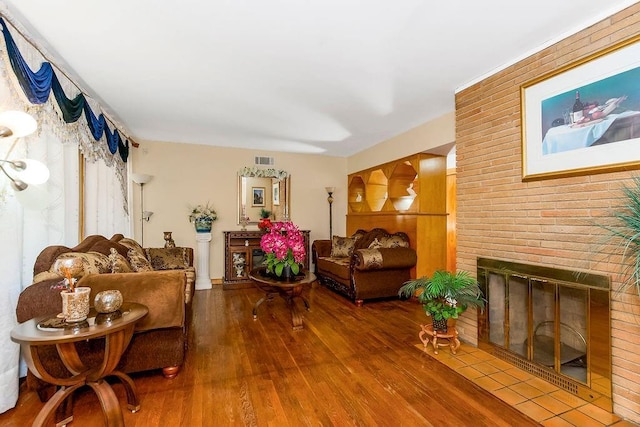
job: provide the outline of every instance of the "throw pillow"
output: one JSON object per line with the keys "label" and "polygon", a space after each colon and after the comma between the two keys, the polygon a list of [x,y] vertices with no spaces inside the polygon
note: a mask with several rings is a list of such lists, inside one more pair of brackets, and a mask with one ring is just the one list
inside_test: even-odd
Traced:
{"label": "throw pillow", "polygon": [[382,248],[395,248],[402,247],[409,248],[409,243],[405,239],[399,236],[391,236],[387,237],[381,237],[380,242]]}
{"label": "throw pillow", "polygon": [[382,247],[382,245],[380,241],[379,241],[376,237],[372,243],[368,246],[368,249],[377,249]]}
{"label": "throw pillow", "polygon": [[331,257],[349,257],[352,255],[354,248],[356,239],[348,237],[333,236],[332,241]]}
{"label": "throw pillow", "polygon": [[111,273],[126,273],[134,271],[131,266],[125,257],[120,254],[115,248],[111,248],[110,251],[109,259],[111,267]]}
{"label": "throw pillow", "polygon": [[133,250],[138,254],[143,257],[146,257],[144,249],[141,247],[139,243],[132,239],[128,238],[122,238],[118,243],[124,246],[129,250],[127,251]]}
{"label": "throw pillow", "polygon": [[362,259],[361,263],[358,267],[363,270],[372,270],[381,269],[383,266],[383,259],[382,255],[379,250],[375,249],[360,249],[358,253]]}
{"label": "throw pillow", "polygon": [[59,274],[55,272],[45,271],[40,273],[39,273],[34,276],[32,284],[34,284],[48,280],[52,280],[56,279],[61,281],[64,277]]}
{"label": "throw pillow", "polygon": [[146,248],[145,250],[147,257],[153,268],[155,270],[185,269],[188,265],[187,249],[183,247],[178,247],[174,248]]}
{"label": "throw pillow", "polygon": [[144,256],[139,254],[135,249],[130,249],[128,253],[128,258],[131,266],[135,272],[153,271],[152,265],[150,263]]}
{"label": "throw pillow", "polygon": [[74,259],[81,259],[82,271],[76,276],[79,278],[87,274],[101,274],[110,272],[111,269],[109,260],[107,256],[98,252],[89,251],[85,253],[81,252],[70,252],[64,253],[58,256],[48,271],[55,273],[59,273],[56,269],[56,263],[59,260]]}

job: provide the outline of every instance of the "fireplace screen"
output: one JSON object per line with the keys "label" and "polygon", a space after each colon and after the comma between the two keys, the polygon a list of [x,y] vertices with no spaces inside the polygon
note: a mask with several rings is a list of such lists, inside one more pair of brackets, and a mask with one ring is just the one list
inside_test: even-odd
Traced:
{"label": "fireplace screen", "polygon": [[607,409],[611,407],[611,354],[609,297],[610,279],[605,276],[495,260],[478,258],[478,279],[487,299],[487,309],[479,314],[478,331],[479,346],[516,365],[590,401],[604,402],[601,406]]}

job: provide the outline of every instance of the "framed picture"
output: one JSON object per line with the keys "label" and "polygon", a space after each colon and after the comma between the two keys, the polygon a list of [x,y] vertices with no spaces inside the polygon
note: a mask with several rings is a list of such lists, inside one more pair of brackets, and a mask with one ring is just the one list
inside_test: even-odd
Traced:
{"label": "framed picture", "polygon": [[522,181],[590,174],[640,168],[640,34],[585,58],[534,79],[521,86],[522,162]]}
{"label": "framed picture", "polygon": [[257,207],[264,207],[265,205],[265,187],[252,187],[252,206]]}
{"label": "framed picture", "polygon": [[275,207],[280,205],[280,183],[281,182],[277,181],[272,184],[272,203]]}

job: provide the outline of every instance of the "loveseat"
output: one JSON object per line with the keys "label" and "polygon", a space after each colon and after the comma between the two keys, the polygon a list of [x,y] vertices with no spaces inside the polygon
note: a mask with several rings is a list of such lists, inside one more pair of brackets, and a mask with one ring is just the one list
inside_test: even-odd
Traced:
{"label": "loveseat", "polygon": [[315,240],[312,245],[312,258],[315,265],[315,273],[321,284],[353,300],[357,306],[361,306],[365,300],[381,298],[396,297],[399,289],[403,283],[411,279],[411,270],[416,264],[417,260],[416,251],[411,247],[407,233],[399,232],[392,234],[381,228],[376,228],[370,231],[359,230],[349,237],[332,236],[332,240]]}
{"label": "loveseat", "polygon": [[[183,362],[187,348],[188,328],[191,317],[191,303],[194,292],[195,274],[192,248],[143,248],[135,241],[117,234],[109,239],[98,235],[89,236],[73,249],[63,246],[49,246],[40,253],[35,262],[33,284],[24,289],[19,297],[16,310],[17,320],[23,322],[35,317],[55,314],[61,311],[60,289],[55,287],[63,280],[54,267],[56,259],[69,258],[81,258],[84,267],[76,286],[87,286],[91,288],[90,300],[92,304],[97,293],[104,290],[117,289],[122,293],[124,301],[141,303],[148,307],[149,313],[136,324],[134,335],[116,370],[128,373],[159,369],[169,378],[176,376]],[[100,361],[104,340],[92,340],[77,344],[81,356],[87,365]],[[48,370],[57,375],[64,375],[66,372],[53,346],[41,346]],[[37,390],[43,401],[51,390],[45,390],[45,384],[29,373],[27,379],[29,388]]]}

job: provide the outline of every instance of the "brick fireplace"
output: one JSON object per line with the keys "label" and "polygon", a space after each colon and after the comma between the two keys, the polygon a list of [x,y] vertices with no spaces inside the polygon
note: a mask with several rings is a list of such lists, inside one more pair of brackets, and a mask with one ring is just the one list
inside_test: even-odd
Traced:
{"label": "brick fireplace", "polygon": [[478,313],[478,341],[479,347],[506,361],[559,387],[607,410],[612,411],[611,384],[610,277],[602,275],[480,257],[477,261],[477,277],[487,301],[487,309]]}
{"label": "brick fireplace", "polygon": [[[520,85],[580,58],[588,56],[640,32],[640,4],[636,4],[612,16],[492,75],[456,93],[457,269],[476,273],[478,257],[573,271],[585,271],[611,278],[610,306],[611,392],[614,413],[640,424],[640,299],[634,292],[620,293],[620,258],[602,256],[597,249],[605,232],[594,224],[612,215],[612,210],[621,205],[621,185],[629,182],[635,171],[600,173],[593,171],[579,176],[522,182]],[[458,322],[461,338],[472,344],[478,344],[478,325],[475,311],[469,310]]]}

